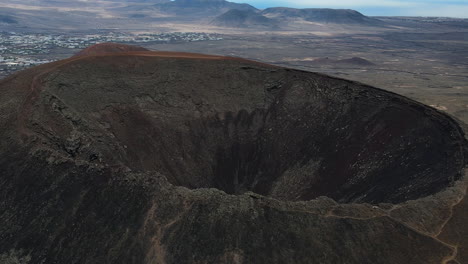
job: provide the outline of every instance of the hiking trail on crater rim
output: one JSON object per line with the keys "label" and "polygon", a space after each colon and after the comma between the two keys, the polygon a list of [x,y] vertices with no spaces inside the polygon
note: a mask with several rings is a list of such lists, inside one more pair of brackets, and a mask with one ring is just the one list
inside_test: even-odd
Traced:
{"label": "hiking trail on crater rim", "polygon": [[467,179],[465,172],[468,145],[464,133],[464,126],[442,112],[399,95],[359,83],[315,73],[283,68],[238,58],[188,53],[149,51],[139,47],[107,43],[91,47],[73,57],[18,72],[0,81],[0,185],[0,262],[49,263],[468,263],[468,204],[466,199]]}

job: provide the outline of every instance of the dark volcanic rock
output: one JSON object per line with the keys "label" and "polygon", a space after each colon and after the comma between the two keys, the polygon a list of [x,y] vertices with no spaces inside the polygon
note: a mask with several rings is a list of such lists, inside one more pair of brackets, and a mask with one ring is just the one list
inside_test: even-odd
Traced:
{"label": "dark volcanic rock", "polygon": [[239,59],[196,54],[138,51],[75,57],[30,69],[11,76],[0,82],[0,185],[0,261],[26,259],[31,263],[436,263],[463,262],[467,255],[466,227],[462,224],[466,217],[466,142],[463,131],[454,120],[442,113],[398,95],[357,83],[313,73],[281,68]]}

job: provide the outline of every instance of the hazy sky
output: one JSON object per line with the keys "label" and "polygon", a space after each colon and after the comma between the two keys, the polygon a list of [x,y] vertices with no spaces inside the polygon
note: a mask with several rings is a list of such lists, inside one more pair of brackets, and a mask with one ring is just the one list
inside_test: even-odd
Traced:
{"label": "hazy sky", "polygon": [[328,0],[230,0],[234,2],[245,2],[260,8],[279,6],[298,7],[302,8],[311,7],[349,8],[357,10],[367,15],[392,15],[415,16],[438,16],[461,17],[468,18],[468,0],[410,0],[338,0],[334,1]]}

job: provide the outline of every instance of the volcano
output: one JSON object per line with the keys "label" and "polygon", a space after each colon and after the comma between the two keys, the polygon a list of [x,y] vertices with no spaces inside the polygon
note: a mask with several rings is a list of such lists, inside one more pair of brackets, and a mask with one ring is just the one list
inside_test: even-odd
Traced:
{"label": "volcano", "polygon": [[224,27],[245,28],[253,27],[268,28],[273,29],[278,27],[278,22],[272,19],[270,19],[261,15],[256,12],[249,10],[245,11],[233,9],[219,16],[212,20],[210,24],[212,25]]}
{"label": "volcano", "polygon": [[243,59],[191,53],[156,52],[114,44],[100,44],[68,59],[39,66],[12,75],[0,81],[0,184],[0,260],[37,263],[464,263],[468,261],[467,240],[466,163],[467,143],[462,125],[443,113],[399,95],[359,83],[314,73],[278,67]]}

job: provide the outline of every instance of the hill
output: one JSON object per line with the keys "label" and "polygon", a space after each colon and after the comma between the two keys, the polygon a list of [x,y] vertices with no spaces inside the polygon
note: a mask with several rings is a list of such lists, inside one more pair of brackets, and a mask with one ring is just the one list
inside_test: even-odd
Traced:
{"label": "hill", "polygon": [[327,23],[344,24],[352,24],[375,25],[379,25],[383,23],[379,20],[365,16],[358,12],[354,10],[346,9],[319,9],[315,8],[301,9],[278,7],[276,8],[268,8],[262,11],[261,14],[268,17],[272,18],[291,19],[302,19],[311,22]]}
{"label": "hill", "polygon": [[227,1],[223,0],[175,0],[165,3],[157,4],[153,6],[161,12],[178,15],[187,16],[204,16],[213,17],[226,12],[232,9],[235,9],[245,11],[257,11],[257,9],[252,6],[248,4],[241,4]]}
{"label": "hill", "polygon": [[358,57],[354,57],[346,59],[339,59],[341,60],[331,59],[327,57],[325,58],[318,58],[310,61],[310,63],[315,64],[319,64],[323,65],[328,64],[347,64],[361,66],[374,66],[375,64],[370,61],[363,58]]}
{"label": "hill", "polygon": [[0,23],[13,24],[17,24],[18,22],[14,17],[7,15],[0,15]]}
{"label": "hill", "polygon": [[232,9],[221,15],[215,18],[210,24],[223,27],[244,28],[257,28],[259,27],[264,28],[268,28],[272,29],[278,27],[278,23],[274,20],[261,15],[254,11],[250,10],[242,10]]}

